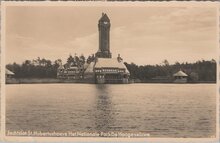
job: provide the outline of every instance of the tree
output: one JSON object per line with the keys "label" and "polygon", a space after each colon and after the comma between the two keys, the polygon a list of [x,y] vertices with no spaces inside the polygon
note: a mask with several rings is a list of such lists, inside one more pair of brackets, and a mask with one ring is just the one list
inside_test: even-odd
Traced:
{"label": "tree", "polygon": [[83,54],[79,57],[80,65],[80,66],[84,65],[86,60],[85,59],[84,55]]}
{"label": "tree", "polygon": [[197,73],[193,72],[191,72],[189,76],[189,80],[191,80],[193,82],[197,82],[199,79],[199,77]]}
{"label": "tree", "polygon": [[[202,60],[203,61],[198,61],[194,63],[181,63],[177,62],[174,64],[170,65],[168,61],[166,60],[163,61],[164,65],[137,65],[134,63],[124,63],[130,73],[130,78],[133,79],[138,79],[142,81],[151,80],[156,77],[161,77],[159,76],[166,77],[170,76],[174,73],[181,69],[186,72],[189,76],[189,80],[193,82],[208,82],[206,81],[216,82],[216,71],[217,65],[216,61],[212,59],[212,60],[208,61]],[[14,63],[12,64],[7,64],[6,67],[8,69],[15,73],[15,77],[18,78],[56,78],[57,71],[58,67],[62,64],[62,60],[58,59],[53,62],[50,60],[43,58],[38,57],[37,59],[30,60],[26,60],[21,64]],[[90,55],[87,59],[82,55],[80,57],[76,56],[74,58],[70,55],[67,59],[67,61],[64,65],[65,68],[67,68],[74,63],[77,66],[81,68],[84,67],[85,62],[90,63],[95,60],[95,56],[94,55]]]}
{"label": "tree", "polygon": [[165,59],[162,63],[166,66],[169,66],[169,64],[168,60]]}
{"label": "tree", "polygon": [[70,54],[67,60],[67,66],[72,66],[70,65],[75,64],[75,60],[74,59]]}
{"label": "tree", "polygon": [[89,55],[86,61],[88,64],[89,64],[95,60],[95,58],[94,53],[93,55]]}

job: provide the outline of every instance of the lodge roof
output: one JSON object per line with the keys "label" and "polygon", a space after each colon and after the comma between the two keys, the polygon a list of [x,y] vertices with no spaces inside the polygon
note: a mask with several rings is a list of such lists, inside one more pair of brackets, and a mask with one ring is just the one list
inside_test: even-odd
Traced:
{"label": "lodge roof", "polygon": [[173,77],[178,76],[187,77],[188,75],[181,70],[176,73],[172,75],[175,76]]}
{"label": "lodge roof", "polygon": [[65,66],[61,65],[57,68],[60,69],[64,69],[64,67]]}
{"label": "lodge roof", "polygon": [[96,63],[95,68],[114,68],[125,69],[127,74],[128,72],[129,74],[129,72],[123,62],[120,62],[116,59],[118,58],[98,58]]}
{"label": "lodge roof", "polygon": [[93,71],[95,62],[91,62],[86,68],[85,73],[92,73]]}
{"label": "lodge roof", "polygon": [[6,70],[5,74],[8,75],[13,75],[15,74],[11,71],[7,69]]}

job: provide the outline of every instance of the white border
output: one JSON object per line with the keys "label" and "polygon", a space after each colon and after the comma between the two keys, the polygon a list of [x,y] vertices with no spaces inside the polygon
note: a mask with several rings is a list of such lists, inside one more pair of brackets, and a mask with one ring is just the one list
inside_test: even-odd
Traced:
{"label": "white border", "polygon": [[[17,141],[28,142],[36,142],[34,141],[41,142],[43,141],[48,142],[64,142],[62,141],[69,142],[77,142],[81,141],[86,142],[102,142],[111,141],[136,142],[163,142],[176,143],[185,142],[183,143],[190,142],[188,143],[196,142],[201,143],[208,142],[206,143],[215,142],[219,142],[219,50],[219,3],[217,2],[173,2],[175,1],[169,2],[113,2],[94,2],[89,1],[85,2],[74,2],[70,1],[66,2],[56,1],[57,2],[52,1],[52,2],[47,1],[35,2],[7,2],[3,1],[1,4],[1,37],[2,35],[1,44],[1,72],[1,129],[2,131],[1,138],[4,141],[14,141],[19,142]],[[217,108],[216,117],[216,138],[105,138],[99,137],[93,138],[89,137],[83,138],[85,137],[20,137],[22,136],[17,137],[5,136],[5,101],[5,62],[5,21],[5,12],[6,6],[44,6],[90,6],[88,7],[97,6],[116,6],[123,3],[123,6],[139,6],[143,7],[148,6],[153,6],[164,7],[171,6],[180,7],[184,6],[193,7],[211,7],[216,8],[217,12],[217,27],[216,36],[218,37],[216,42],[217,50],[217,73],[216,77],[217,83],[216,92],[217,90],[216,101],[216,110]]]}

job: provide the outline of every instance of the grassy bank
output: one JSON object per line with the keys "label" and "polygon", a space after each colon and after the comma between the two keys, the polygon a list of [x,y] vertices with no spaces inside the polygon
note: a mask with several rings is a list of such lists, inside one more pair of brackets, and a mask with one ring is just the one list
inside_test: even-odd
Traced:
{"label": "grassy bank", "polygon": [[[6,79],[6,84],[36,84],[40,83],[38,84],[47,83],[94,83],[94,81],[90,79],[91,80],[85,79],[76,80],[72,79],[65,79],[49,78],[9,78],[11,79]],[[168,83],[173,83],[173,81],[169,80],[147,80],[143,81],[139,80],[131,80],[130,83],[162,83],[166,84],[164,83],[170,84]],[[198,81],[196,82],[186,82],[189,83],[195,84],[198,83],[217,83],[214,81]]]}
{"label": "grassy bank", "polygon": [[17,79],[19,78],[14,79],[16,78],[12,78],[10,79],[6,79],[6,84],[28,84],[43,83],[94,83],[94,81],[82,79],[78,80],[70,79],[65,79],[49,78],[21,78]]}

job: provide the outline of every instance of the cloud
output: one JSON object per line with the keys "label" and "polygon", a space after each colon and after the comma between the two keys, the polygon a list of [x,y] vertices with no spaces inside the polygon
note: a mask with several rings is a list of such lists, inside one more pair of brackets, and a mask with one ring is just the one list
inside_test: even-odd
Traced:
{"label": "cloud", "polygon": [[[179,11],[179,13],[172,13],[168,15],[161,17],[154,18],[152,17],[145,22],[139,22],[133,23],[129,25],[118,27],[112,30],[112,41],[111,41],[113,49],[122,55],[130,62],[135,62],[143,64],[155,64],[160,63],[163,59],[167,59],[173,63],[176,61],[188,61],[192,62],[203,58],[208,59],[215,58],[216,46],[216,26],[215,17],[207,18],[202,19],[202,16],[199,20],[192,19],[202,13],[192,10],[195,12],[184,10]],[[176,16],[181,14],[185,19],[181,21],[190,21],[190,24],[182,25],[175,24],[180,22],[181,18],[176,21],[171,21],[174,15]],[[209,23],[207,24],[200,24],[200,22]],[[205,10],[203,15],[207,15]]]}
{"label": "cloud", "polygon": [[[119,52],[125,61],[140,64],[157,64],[166,59],[171,63],[177,61],[181,62],[186,61],[191,62],[201,59],[210,59],[215,57],[216,45],[216,10],[209,8],[184,7],[176,8],[159,8],[152,7],[146,8],[133,9],[131,13],[126,8],[115,11],[109,11],[110,18],[112,24],[110,34],[110,48],[114,58]],[[92,16],[88,18],[80,18],[73,14],[78,18],[69,13],[72,9],[69,9],[67,14],[65,10],[59,11],[59,18],[63,20],[54,23],[57,19],[53,14],[52,19],[48,13],[41,17],[42,16],[38,12],[39,9],[35,9],[35,13],[38,13],[35,19],[30,12],[27,16],[32,20],[24,20],[16,19],[15,23],[11,22],[8,29],[7,38],[6,61],[11,62],[15,61],[20,62],[26,59],[32,59],[39,56],[54,60],[60,58],[65,61],[69,54],[73,55],[76,53],[79,55],[83,54],[87,56],[94,53],[98,50],[98,43],[97,14],[99,11],[93,13],[93,9],[89,9],[91,13],[86,12],[86,16]],[[21,30],[27,24],[27,29]],[[63,19],[61,15],[66,15]],[[80,11],[85,14],[83,9]],[[16,13],[12,13],[17,17]],[[18,17],[22,17],[21,13]],[[58,12],[58,10],[52,10]]]}
{"label": "cloud", "polygon": [[6,59],[7,63],[14,63],[12,62],[22,63],[23,61],[28,59],[31,60],[38,57],[51,59],[52,60],[61,59],[65,62],[70,53],[72,55],[76,54],[80,55],[83,54],[86,56],[90,55],[98,50],[98,36],[97,32],[92,34],[87,36],[75,38],[75,39],[71,41],[67,41],[62,44],[56,45],[41,41],[38,40],[30,37],[27,37],[19,35],[11,35],[6,38],[8,42],[6,52]]}
{"label": "cloud", "polygon": [[79,54],[90,55],[96,52],[97,52],[98,48],[98,33],[94,33],[86,36],[80,37],[78,37],[71,41],[68,41],[64,46],[64,47],[68,47],[72,52],[70,53],[75,54],[75,53]]}

